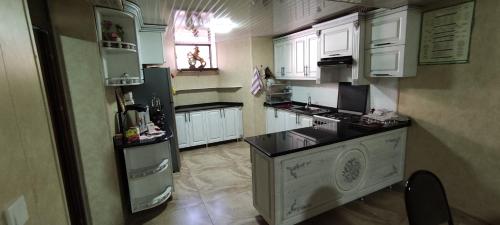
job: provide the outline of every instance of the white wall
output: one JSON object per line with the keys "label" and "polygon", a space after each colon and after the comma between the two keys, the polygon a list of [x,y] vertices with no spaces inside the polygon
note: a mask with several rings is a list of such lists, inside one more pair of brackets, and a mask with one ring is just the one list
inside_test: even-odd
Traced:
{"label": "white wall", "polygon": [[[307,102],[308,96],[310,96],[313,104],[314,104],[332,107],[337,107],[338,91],[338,83],[315,84],[315,81],[291,81],[292,91],[292,100],[299,102]],[[397,111],[398,96],[399,96],[398,88],[399,80],[390,78],[380,78],[376,79],[371,79],[369,99],[370,104],[370,108],[381,109],[388,109],[393,111]]]}
{"label": "white wall", "polygon": [[333,107],[337,107],[338,89],[338,83],[317,84],[313,81],[296,81],[292,83],[292,100],[299,102],[307,102],[309,95],[313,104],[321,105],[326,106]]}

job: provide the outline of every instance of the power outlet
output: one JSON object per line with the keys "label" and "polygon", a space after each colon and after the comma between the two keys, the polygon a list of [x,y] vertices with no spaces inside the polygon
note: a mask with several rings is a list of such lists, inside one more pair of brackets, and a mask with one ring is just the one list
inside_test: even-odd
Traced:
{"label": "power outlet", "polygon": [[27,222],[29,218],[28,213],[26,202],[24,196],[20,196],[10,207],[9,206],[5,212],[5,215],[7,222],[8,225],[23,225]]}

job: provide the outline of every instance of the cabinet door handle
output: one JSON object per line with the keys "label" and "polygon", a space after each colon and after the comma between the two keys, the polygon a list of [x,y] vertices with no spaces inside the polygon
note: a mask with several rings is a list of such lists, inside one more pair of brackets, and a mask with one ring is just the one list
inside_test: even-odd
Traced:
{"label": "cabinet door handle", "polygon": [[392,44],[394,43],[388,43],[390,42],[386,43],[382,43],[376,44],[373,46],[383,46]]}
{"label": "cabinet door handle", "polygon": [[328,56],[337,56],[342,54],[331,54]]}
{"label": "cabinet door handle", "polygon": [[190,123],[191,120],[191,114],[189,112],[189,114],[188,118]]}
{"label": "cabinet door handle", "polygon": [[283,77],[285,72],[284,71],[284,67],[281,67],[281,74]]}
{"label": "cabinet door handle", "polygon": [[277,109],[276,108],[274,109],[275,113],[275,118],[277,118]]}
{"label": "cabinet door handle", "polygon": [[389,74],[372,74],[373,76],[377,76],[381,77],[386,76],[392,76]]}
{"label": "cabinet door handle", "polygon": [[187,122],[187,113],[184,114],[185,122]]}
{"label": "cabinet door handle", "polygon": [[306,76],[309,76],[309,70],[308,72],[309,68],[308,66],[305,66],[305,70]]}
{"label": "cabinet door handle", "polygon": [[223,115],[224,119],[225,117],[225,109],[222,109]]}
{"label": "cabinet door handle", "polygon": [[219,109],[219,113],[221,119],[222,117],[222,109]]}

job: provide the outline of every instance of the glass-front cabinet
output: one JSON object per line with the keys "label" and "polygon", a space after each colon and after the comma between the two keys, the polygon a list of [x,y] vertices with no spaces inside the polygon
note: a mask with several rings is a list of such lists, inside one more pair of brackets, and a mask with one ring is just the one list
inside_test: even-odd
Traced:
{"label": "glass-front cabinet", "polygon": [[142,84],[144,81],[143,73],[140,62],[138,40],[138,25],[134,14],[127,12],[106,8],[96,7],[95,9],[97,32],[97,38],[101,56],[104,76],[104,81],[106,86],[121,86]]}

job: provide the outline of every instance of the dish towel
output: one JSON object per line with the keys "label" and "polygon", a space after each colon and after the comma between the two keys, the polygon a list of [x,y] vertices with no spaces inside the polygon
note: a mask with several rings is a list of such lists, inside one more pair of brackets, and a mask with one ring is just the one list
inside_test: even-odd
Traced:
{"label": "dish towel", "polygon": [[257,95],[262,88],[262,83],[260,77],[260,73],[258,69],[256,68],[254,68],[254,71],[252,80],[252,84],[250,92],[254,95]]}

